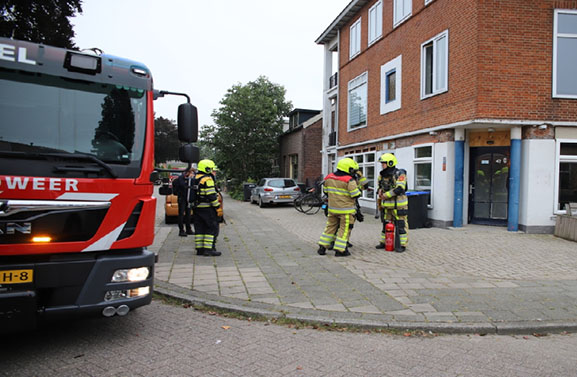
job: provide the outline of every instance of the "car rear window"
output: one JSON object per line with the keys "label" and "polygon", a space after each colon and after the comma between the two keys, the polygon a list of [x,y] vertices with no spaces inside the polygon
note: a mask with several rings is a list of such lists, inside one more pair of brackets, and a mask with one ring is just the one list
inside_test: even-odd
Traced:
{"label": "car rear window", "polygon": [[296,186],[295,182],[291,179],[277,179],[273,180],[270,180],[268,184],[271,187],[280,188]]}

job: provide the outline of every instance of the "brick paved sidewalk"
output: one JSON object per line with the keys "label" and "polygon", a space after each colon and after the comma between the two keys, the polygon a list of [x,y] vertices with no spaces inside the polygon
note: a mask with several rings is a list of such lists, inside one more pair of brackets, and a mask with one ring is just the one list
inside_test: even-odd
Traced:
{"label": "brick paved sidewalk", "polygon": [[291,207],[259,208],[249,203],[225,198],[226,224],[222,224],[217,249],[224,254],[220,257],[200,257],[195,255],[193,237],[178,237],[177,227],[162,225],[163,209],[159,213],[155,241],[151,249],[159,253],[155,276],[158,291],[205,304],[273,317],[281,316],[330,323],[397,328],[419,328],[445,332],[524,333],[539,331],[577,331],[577,243],[556,238],[551,235],[529,235],[495,227],[468,226],[457,229],[411,229],[407,252],[400,254],[374,249],[379,239],[380,223],[368,214],[363,223],[357,223],[352,233],[351,258],[335,258],[332,253],[320,257],[316,252],[318,238],[324,227],[325,218],[322,212],[312,216],[301,214]]}

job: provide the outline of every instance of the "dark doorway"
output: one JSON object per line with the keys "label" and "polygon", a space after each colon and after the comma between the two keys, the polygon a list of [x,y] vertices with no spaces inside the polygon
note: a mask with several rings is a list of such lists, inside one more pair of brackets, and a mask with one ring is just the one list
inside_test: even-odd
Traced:
{"label": "dark doorway", "polygon": [[469,213],[469,223],[502,226],[507,226],[508,210],[508,185],[510,158],[510,147],[470,147],[470,182]]}

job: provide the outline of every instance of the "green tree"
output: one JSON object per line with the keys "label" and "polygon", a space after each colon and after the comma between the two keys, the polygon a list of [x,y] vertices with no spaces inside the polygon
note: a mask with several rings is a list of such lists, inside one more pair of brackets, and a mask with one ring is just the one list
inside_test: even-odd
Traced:
{"label": "green tree", "polygon": [[176,125],[174,121],[161,117],[155,118],[155,137],[154,141],[155,147],[155,163],[157,164],[173,160],[178,160],[179,158],[178,152],[180,145],[178,138],[178,133]]}
{"label": "green tree", "polygon": [[60,47],[69,48],[75,48],[73,41],[75,34],[69,20],[70,17],[74,17],[78,13],[82,13],[81,4],[83,0],[52,0],[48,1],[34,0],[3,0],[0,6],[0,36]]}
{"label": "green tree", "polygon": [[241,183],[249,178],[257,179],[274,174],[273,167],[273,161],[278,158],[279,148],[278,137],[282,132],[283,118],[292,110],[292,104],[284,99],[286,91],[283,86],[272,83],[264,76],[260,76],[257,80],[250,82],[245,85],[238,84],[229,89],[220,103],[222,107],[212,112],[212,117],[216,125],[203,127],[200,135],[202,143],[211,147],[215,152],[214,158],[219,168],[224,171],[227,177]]}

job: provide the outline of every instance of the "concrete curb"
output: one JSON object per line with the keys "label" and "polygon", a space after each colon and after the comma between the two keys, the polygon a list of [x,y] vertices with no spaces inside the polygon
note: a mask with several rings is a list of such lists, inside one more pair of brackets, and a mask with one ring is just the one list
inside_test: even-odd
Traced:
{"label": "concrete curb", "polygon": [[377,319],[365,319],[355,313],[347,314],[310,309],[299,309],[292,307],[258,303],[252,303],[242,300],[222,297],[189,290],[163,281],[155,280],[155,291],[161,295],[187,302],[193,305],[198,305],[238,314],[271,320],[276,319],[288,319],[314,325],[321,325],[373,330],[414,331],[422,331],[443,334],[476,334],[519,335],[542,334],[570,332],[577,333],[577,322],[532,321],[518,322],[449,323],[445,322],[413,322],[381,321]]}

